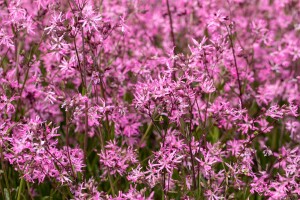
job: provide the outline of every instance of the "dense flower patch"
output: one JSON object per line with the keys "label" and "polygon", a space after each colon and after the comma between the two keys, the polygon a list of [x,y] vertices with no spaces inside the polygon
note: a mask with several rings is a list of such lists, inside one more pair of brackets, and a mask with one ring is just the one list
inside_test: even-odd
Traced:
{"label": "dense flower patch", "polygon": [[300,0],[0,0],[0,162],[0,199],[71,199],[86,200],[201,199],[217,200],[222,199],[300,199],[300,121],[298,108],[300,101]]}

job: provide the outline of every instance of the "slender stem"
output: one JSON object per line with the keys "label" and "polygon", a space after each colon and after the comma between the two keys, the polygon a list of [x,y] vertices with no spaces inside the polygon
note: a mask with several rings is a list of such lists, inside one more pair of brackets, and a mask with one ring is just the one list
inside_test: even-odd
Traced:
{"label": "slender stem", "polygon": [[18,193],[17,200],[20,200],[21,198],[21,193],[23,189],[23,187],[25,183],[25,182],[24,178],[21,178],[20,184],[18,189]]}
{"label": "slender stem", "polygon": [[146,132],[145,133],[141,139],[137,149],[139,149],[148,135],[153,125],[154,124],[150,123],[147,128]]}
{"label": "slender stem", "polygon": [[26,65],[27,69],[25,73],[25,77],[20,91],[19,98],[17,104],[15,116],[15,121],[17,120],[17,116],[19,109],[21,101],[21,99],[22,95],[25,88],[25,85],[27,81],[29,73],[30,68],[30,64],[32,60],[33,56],[36,52],[40,45],[44,37],[44,33],[43,33],[39,42],[37,46],[36,47],[36,48],[33,47],[30,52],[29,55],[28,61]]}
{"label": "slender stem", "polygon": [[[170,32],[172,40],[173,45],[174,49],[176,46],[175,37],[173,25],[173,21],[170,9],[169,0],[166,0],[168,13],[169,18]],[[176,80],[176,75],[174,70],[172,73],[172,79],[175,80]],[[176,65],[176,61],[174,58],[173,63],[173,67],[177,66]],[[175,48],[173,53],[175,54]]]}
{"label": "slender stem", "polygon": [[196,177],[195,170],[194,157],[192,151],[191,145],[192,133],[192,126],[193,118],[193,114],[192,110],[193,106],[190,99],[189,98],[190,108],[190,115],[189,132],[189,141],[188,143],[190,156],[191,158],[192,170],[192,174],[193,188],[196,189]]}
{"label": "slender stem", "polygon": [[73,168],[73,165],[70,157],[70,153],[69,140],[69,128],[68,115],[68,111],[66,114],[66,140],[67,152],[68,158],[72,173],[73,173],[74,178],[77,178]]}
{"label": "slender stem", "polygon": [[83,73],[84,83],[85,87],[87,87],[86,76],[87,73],[86,68],[86,62],[85,47],[85,39],[84,30],[82,26],[81,30],[82,34],[82,45],[83,61],[83,69],[84,69]]}
{"label": "slender stem", "polygon": [[20,47],[20,43],[18,41],[19,35],[17,31],[15,34],[15,58],[16,75],[18,83],[18,85],[20,81],[19,70],[19,61]]}
{"label": "slender stem", "polygon": [[[85,105],[85,128],[84,143],[84,160],[87,166],[87,153],[88,137],[88,102],[86,102]],[[86,170],[84,170],[84,180],[86,177]]]}
{"label": "slender stem", "polygon": [[75,35],[73,43],[74,43],[75,50],[78,63],[78,66],[79,70],[81,77],[80,75],[82,83],[84,83],[82,72],[81,67],[81,63],[79,57],[79,55],[76,43],[76,35]]}
{"label": "slender stem", "polygon": [[[55,155],[54,155],[49,151],[50,149],[48,145],[47,144],[47,148],[45,148],[46,152],[58,163],[59,163],[61,167],[65,169],[69,176],[72,176],[72,174],[70,174],[68,170],[65,165],[64,165],[57,159]],[[75,177],[74,178],[75,180]]]}
{"label": "slender stem", "polygon": [[193,182],[193,188],[196,189],[196,180],[195,171],[195,167],[194,160],[191,147],[191,142],[189,142],[189,152],[191,157],[192,169],[192,176],[193,180],[192,178]]}
{"label": "slender stem", "polygon": [[163,191],[166,192],[166,170],[164,167],[163,172]]}
{"label": "slender stem", "polygon": [[[84,30],[82,26],[81,30],[82,40],[82,44],[83,62],[83,75],[84,87],[86,95],[88,95],[86,78],[87,72],[86,67],[86,63],[85,46],[85,41]],[[87,168],[87,154],[88,136],[88,103],[86,100],[85,105],[85,126],[84,143],[84,160]],[[86,170],[87,172],[86,168],[84,171],[83,178],[84,179],[86,179]]]}
{"label": "slender stem", "polygon": [[227,25],[225,23],[226,30],[227,28],[228,35],[230,42],[232,53],[234,60],[235,69],[237,74],[237,78],[239,90],[239,98],[241,102],[242,108],[243,106],[242,93],[242,89],[240,77],[237,65],[237,62],[235,52],[233,41],[232,34]]}
{"label": "slender stem", "polygon": [[111,175],[108,173],[108,177],[110,184],[113,196],[115,195],[115,191],[114,186]]}
{"label": "slender stem", "polygon": [[21,92],[20,90],[20,94],[17,104],[15,116],[15,121],[17,121],[17,117],[19,116],[17,116],[19,109],[21,101],[22,94],[25,87],[25,84],[28,78],[29,70],[30,69],[28,65],[27,68],[24,81],[22,85]]}
{"label": "slender stem", "polygon": [[173,44],[174,48],[176,46],[175,39],[174,31],[173,26],[173,21],[170,9],[169,0],[166,0],[168,12],[169,19],[170,25],[170,31]]}

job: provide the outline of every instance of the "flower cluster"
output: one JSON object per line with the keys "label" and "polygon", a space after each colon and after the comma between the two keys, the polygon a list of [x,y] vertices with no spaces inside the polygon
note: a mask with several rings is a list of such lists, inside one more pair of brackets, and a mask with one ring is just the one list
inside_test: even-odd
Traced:
{"label": "flower cluster", "polygon": [[197,199],[266,199],[275,200],[300,198],[300,116],[299,112],[300,98],[300,0],[161,0],[0,0],[0,199],[91,199],[95,200]]}

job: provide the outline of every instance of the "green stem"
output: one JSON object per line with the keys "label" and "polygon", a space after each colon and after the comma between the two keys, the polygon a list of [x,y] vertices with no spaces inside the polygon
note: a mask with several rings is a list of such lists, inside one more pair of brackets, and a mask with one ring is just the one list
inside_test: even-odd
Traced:
{"label": "green stem", "polygon": [[115,195],[114,184],[113,183],[111,175],[108,173],[108,176],[111,187],[111,190],[114,197]]}
{"label": "green stem", "polygon": [[139,142],[138,149],[139,149],[148,135],[153,125],[152,124],[151,122],[147,128],[146,132],[145,133],[141,139],[140,144]]}
{"label": "green stem", "polygon": [[17,200],[20,200],[21,198],[21,194],[23,187],[25,183],[24,178],[22,178],[19,186]]}

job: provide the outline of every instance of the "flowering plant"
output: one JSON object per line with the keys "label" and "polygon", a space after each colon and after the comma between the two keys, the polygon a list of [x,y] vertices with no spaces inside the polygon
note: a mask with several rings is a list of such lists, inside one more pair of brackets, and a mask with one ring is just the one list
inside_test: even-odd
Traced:
{"label": "flowering plant", "polygon": [[76,199],[80,200],[207,199],[211,200],[228,199],[300,199],[300,121],[298,107],[300,103],[300,1],[296,0],[189,0],[147,0],[0,0],[0,173],[0,199]]}

